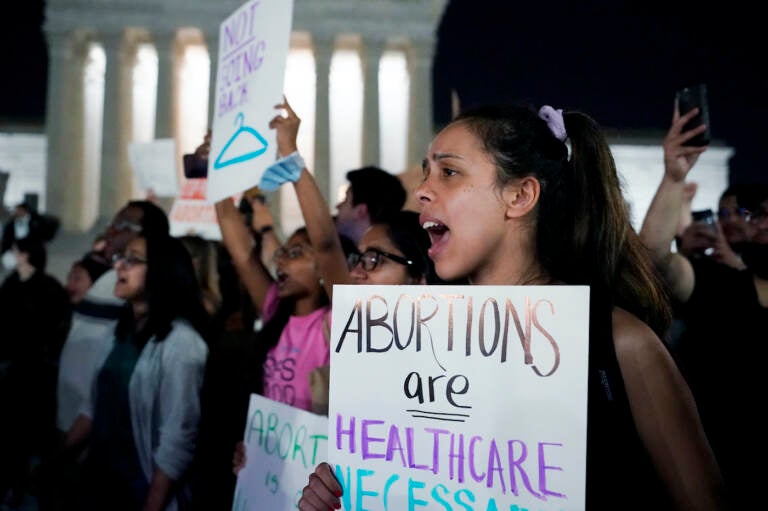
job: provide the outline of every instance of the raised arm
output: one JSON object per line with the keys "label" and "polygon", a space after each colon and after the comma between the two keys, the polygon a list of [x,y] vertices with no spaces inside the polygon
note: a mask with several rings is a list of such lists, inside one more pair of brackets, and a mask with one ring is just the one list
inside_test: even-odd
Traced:
{"label": "raised arm", "polygon": [[222,235],[223,243],[229,253],[237,273],[249,295],[258,313],[261,313],[268,289],[272,282],[269,272],[254,254],[254,241],[241,215],[230,198],[226,198],[216,203],[215,207],[218,221]]}
{"label": "raised arm", "polygon": [[698,113],[697,108],[683,116],[680,116],[676,106],[671,126],[663,142],[665,172],[643,222],[640,234],[642,240],[650,250],[652,258],[661,271],[675,298],[684,302],[689,299],[693,290],[694,280],[693,268],[688,260],[680,254],[671,252],[671,244],[676,233],[684,204],[686,177],[701,153],[705,151],[706,147],[686,146],[682,144],[705,130],[703,125],[689,131],[681,132],[685,123]]}
{"label": "raised arm", "polygon": [[[332,285],[350,283],[349,271],[337,229],[331,215],[329,206],[319,189],[313,175],[304,167],[298,180],[293,183],[310,241],[314,249],[327,294],[332,299]],[[279,157],[286,157],[297,151],[296,138],[301,121],[285,99],[283,103],[275,106],[286,111],[287,117],[278,115],[271,122],[269,126],[277,130],[277,137]]]}

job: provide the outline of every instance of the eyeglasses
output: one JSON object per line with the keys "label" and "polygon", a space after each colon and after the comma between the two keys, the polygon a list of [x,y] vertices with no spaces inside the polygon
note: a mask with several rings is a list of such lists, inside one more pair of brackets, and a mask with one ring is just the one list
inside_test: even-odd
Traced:
{"label": "eyeglasses", "polygon": [[141,233],[142,229],[141,225],[132,222],[126,221],[120,221],[112,224],[111,228],[117,231],[131,231],[135,233]]}
{"label": "eyeglasses", "polygon": [[298,244],[287,247],[281,247],[275,250],[273,257],[273,262],[275,262],[279,259],[284,259],[293,260],[298,259],[310,248],[303,244]]}
{"label": "eyeglasses", "polygon": [[721,220],[727,220],[732,217],[736,217],[743,218],[748,220],[750,217],[750,213],[747,209],[739,207],[740,208],[727,208],[726,207],[718,209],[718,218]]}
{"label": "eyeglasses", "polygon": [[138,265],[143,264],[147,264],[147,260],[134,255],[118,254],[114,254],[112,258],[113,266],[119,263],[126,266],[128,268],[132,268]]}
{"label": "eyeglasses", "polygon": [[369,272],[375,270],[381,262],[381,257],[384,257],[400,264],[407,266],[412,265],[413,261],[401,256],[382,251],[374,248],[370,248],[362,253],[353,252],[348,256],[347,261],[351,270],[361,263],[363,270]]}

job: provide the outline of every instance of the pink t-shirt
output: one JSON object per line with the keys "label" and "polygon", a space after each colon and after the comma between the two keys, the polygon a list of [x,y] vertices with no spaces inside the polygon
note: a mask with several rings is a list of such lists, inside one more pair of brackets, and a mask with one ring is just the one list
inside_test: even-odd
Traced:
{"label": "pink t-shirt", "polygon": [[[283,330],[276,346],[269,351],[264,366],[264,397],[306,410],[311,411],[311,394],[309,382],[309,374],[318,367],[328,365],[330,360],[329,347],[323,332],[323,318],[328,317],[328,324],[330,328],[330,306],[324,306],[304,316],[291,316]],[[275,314],[279,302],[277,285],[273,284],[268,291],[263,308],[263,321],[267,321]]]}

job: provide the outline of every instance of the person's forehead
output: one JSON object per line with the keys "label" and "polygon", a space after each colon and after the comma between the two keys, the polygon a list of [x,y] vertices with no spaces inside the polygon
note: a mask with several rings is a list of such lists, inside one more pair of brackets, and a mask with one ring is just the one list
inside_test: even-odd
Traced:
{"label": "person's forehead", "polygon": [[361,253],[371,248],[374,248],[397,254],[401,251],[396,247],[390,238],[385,227],[379,224],[374,224],[367,229],[360,241],[358,248]]}
{"label": "person's forehead", "polygon": [[293,233],[286,241],[284,245],[287,248],[294,246],[299,245],[307,244],[309,241],[308,237],[303,233],[299,232],[297,233]]}

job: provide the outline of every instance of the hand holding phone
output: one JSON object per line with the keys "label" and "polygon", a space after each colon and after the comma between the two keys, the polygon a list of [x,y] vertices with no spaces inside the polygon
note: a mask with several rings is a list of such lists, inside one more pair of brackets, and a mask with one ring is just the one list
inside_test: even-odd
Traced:
{"label": "hand holding phone", "polygon": [[699,108],[699,113],[697,114],[685,124],[682,131],[685,132],[695,128],[703,124],[706,125],[705,131],[697,135],[691,139],[682,144],[686,146],[705,146],[709,144],[711,139],[710,132],[709,111],[706,84],[701,83],[696,85],[679,89],[676,93],[676,102],[679,114],[684,115],[695,108]]}
{"label": "hand holding phone", "polygon": [[[691,211],[692,222],[703,225],[708,229],[709,233],[712,237],[712,242],[716,242],[718,235],[718,228],[716,224],[716,218],[714,212],[710,209],[703,210]],[[713,246],[709,245],[704,249],[703,254],[709,256],[714,252]]]}

